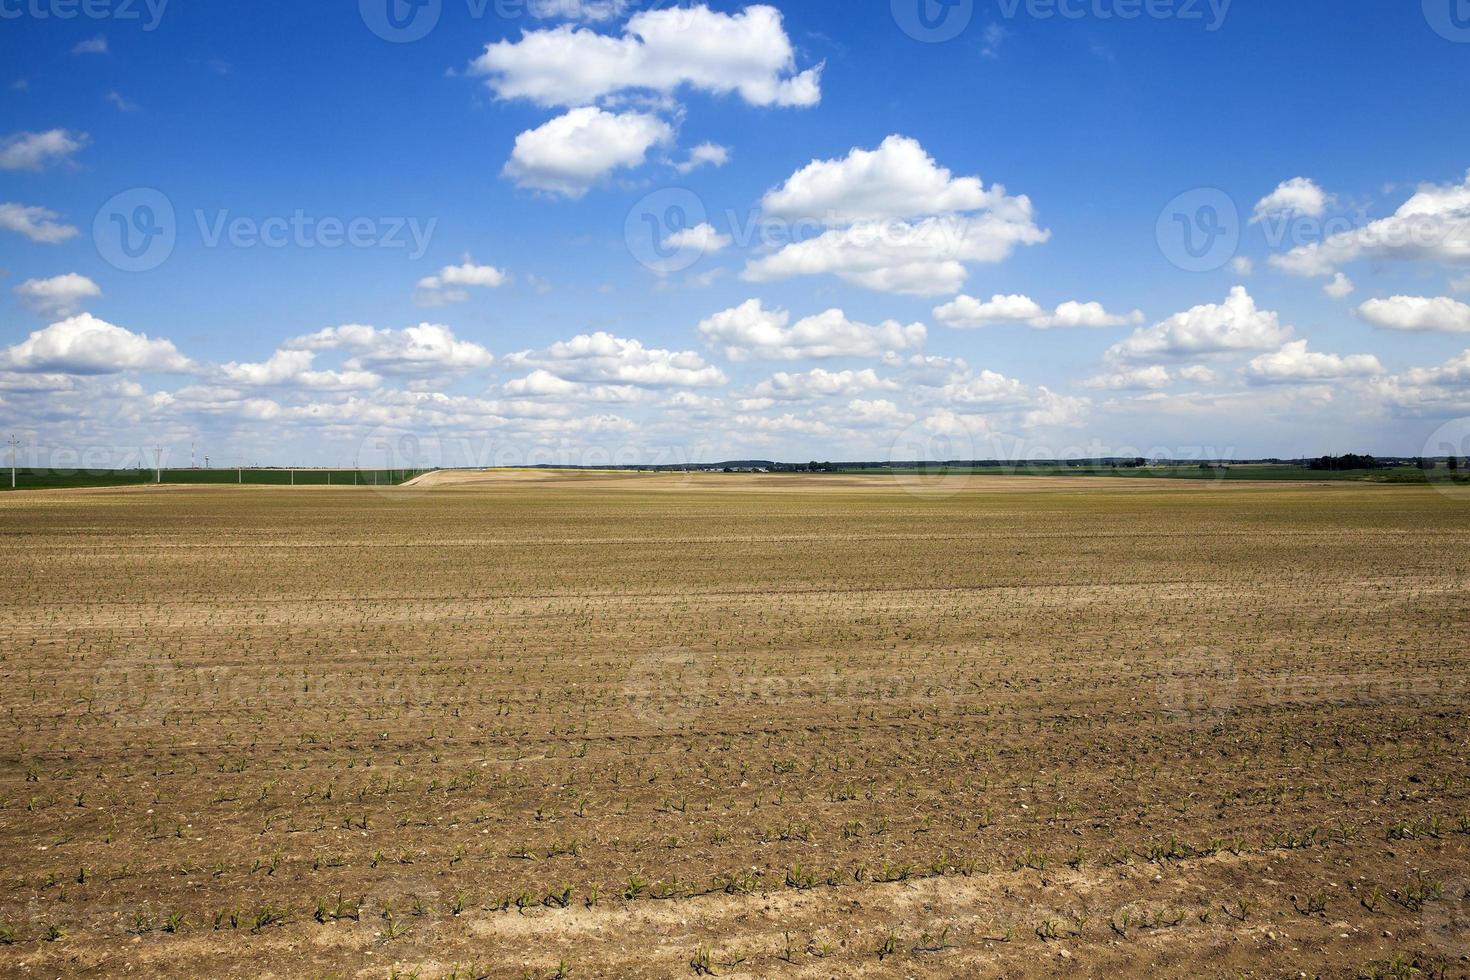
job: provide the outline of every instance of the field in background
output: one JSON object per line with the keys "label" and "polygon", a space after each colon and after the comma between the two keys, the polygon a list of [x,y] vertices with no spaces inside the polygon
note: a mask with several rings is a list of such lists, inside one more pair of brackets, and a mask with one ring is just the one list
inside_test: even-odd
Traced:
{"label": "field in background", "polygon": [[1470,495],[1464,489],[1059,478],[938,480],[873,476],[572,474],[437,474],[399,489],[144,488],[0,496],[0,849],[0,972],[314,976],[529,977],[1101,975],[1462,975],[1470,952],[1470,777],[1466,699],[1470,649]]}

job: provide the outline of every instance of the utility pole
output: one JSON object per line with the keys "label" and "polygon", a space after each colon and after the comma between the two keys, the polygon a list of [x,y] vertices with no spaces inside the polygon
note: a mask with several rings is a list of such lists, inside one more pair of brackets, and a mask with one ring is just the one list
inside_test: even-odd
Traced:
{"label": "utility pole", "polygon": [[17,450],[18,442],[14,435],[11,435],[9,439],[12,459],[11,464],[11,488],[16,489],[16,470]]}
{"label": "utility pole", "polygon": [[161,484],[161,455],[162,451],[161,447],[156,446],[154,451],[155,453],[156,484]]}

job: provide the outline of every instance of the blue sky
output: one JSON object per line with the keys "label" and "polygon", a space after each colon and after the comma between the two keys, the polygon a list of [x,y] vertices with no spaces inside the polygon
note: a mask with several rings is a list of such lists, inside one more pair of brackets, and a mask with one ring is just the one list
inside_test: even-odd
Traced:
{"label": "blue sky", "polygon": [[1465,432],[1470,398],[1470,16],[1465,0],[1398,4],[1200,0],[895,0],[762,5],[634,0],[378,0],[333,4],[0,0],[0,414],[39,463],[58,451],[120,461],[156,443],[182,461],[191,443],[220,463],[363,463],[412,434],[431,463],[674,462],[737,457],[885,459],[928,455],[1289,455],[1354,450],[1411,454]]}

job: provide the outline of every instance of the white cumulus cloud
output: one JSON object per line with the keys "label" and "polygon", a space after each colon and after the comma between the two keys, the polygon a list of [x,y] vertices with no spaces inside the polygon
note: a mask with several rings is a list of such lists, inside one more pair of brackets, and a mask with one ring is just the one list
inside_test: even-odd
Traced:
{"label": "white cumulus cloud", "polygon": [[1315,382],[1377,376],[1385,372],[1377,356],[1366,354],[1342,356],[1309,351],[1307,340],[1297,340],[1286,344],[1278,351],[1258,356],[1249,363],[1246,370],[1247,379],[1259,383]]}
{"label": "white cumulus cloud", "polygon": [[1256,223],[1275,218],[1308,217],[1322,217],[1333,198],[1310,178],[1298,177],[1281,183],[1272,193],[1257,202],[1251,222]]}
{"label": "white cumulus cloud", "polygon": [[1332,234],[1322,241],[1299,246],[1284,254],[1270,257],[1274,266],[1291,274],[1307,277],[1328,276],[1342,266],[1364,257],[1413,260],[1427,259],[1448,262],[1470,261],[1470,171],[1465,180],[1457,185],[1424,185],[1391,216],[1371,222],[1362,227]]}
{"label": "white cumulus cloud", "polygon": [[892,135],[875,151],[855,149],[844,159],[816,161],[796,173],[781,187],[768,192],[762,203],[765,221],[819,222],[824,228],[816,236],[792,242],[747,264],[742,277],[757,282],[830,274],[857,285],[878,291],[927,296],[958,292],[968,276],[967,263],[995,263],[1007,258],[1018,245],[1044,243],[1051,234],[1037,226],[1031,201],[1025,195],[1009,196],[1001,184],[985,189],[978,177],[956,177],[936,164],[915,140]]}
{"label": "white cumulus cloud", "polygon": [[13,291],[21,303],[39,314],[46,316],[66,317],[76,312],[84,301],[101,295],[101,288],[88,277],[75,273],[70,273],[44,279],[30,279],[15,287]]}
{"label": "white cumulus cloud", "polygon": [[0,170],[15,171],[40,171],[51,163],[68,160],[74,154],[86,146],[89,137],[84,133],[74,133],[65,129],[54,129],[42,132],[22,132],[0,139]]}
{"label": "white cumulus cloud", "polygon": [[727,379],[721,370],[706,363],[699,354],[646,347],[639,341],[600,331],[556,343],[542,350],[524,351],[507,356],[510,365],[540,368],[564,380],[587,382],[605,382],[651,388],[674,387],[713,387],[725,384]]}
{"label": "white cumulus cloud", "polygon": [[896,390],[899,386],[891,381],[880,378],[872,368],[832,372],[822,368],[815,368],[807,372],[799,373],[777,372],[769,379],[755,386],[751,394],[757,398],[796,400],[840,395],[849,396],[876,390]]}
{"label": "white cumulus cloud", "polygon": [[110,374],[133,370],[167,373],[188,373],[195,369],[194,363],[179,353],[170,340],[161,338],[153,339],[99,319],[87,313],[81,313],[31,333],[27,339],[0,353],[0,370],[78,375]]}
{"label": "white cumulus cloud", "polygon": [[1234,352],[1278,350],[1290,337],[1291,329],[1281,326],[1277,312],[1259,309],[1244,286],[1233,287],[1224,303],[1199,305],[1151,326],[1141,328],[1107,352],[1107,359],[1112,363],[1182,359]]}
{"label": "white cumulus cloud", "polygon": [[674,165],[674,169],[681,174],[688,174],[704,166],[709,166],[717,168],[724,166],[730,160],[730,152],[727,147],[710,142],[706,142],[692,148],[687,159]]}
{"label": "white cumulus cloud", "polygon": [[465,301],[468,297],[468,288],[497,288],[510,281],[507,273],[493,266],[475,264],[469,257],[462,264],[443,267],[438,273],[420,279],[417,286],[420,292],[416,300],[422,305],[434,306]]}
{"label": "white cumulus cloud", "polygon": [[43,207],[22,205],[14,203],[0,203],[0,228],[21,234],[34,242],[44,244],[61,244],[80,233],[76,227],[60,223],[56,212]]}
{"label": "white cumulus cloud", "polygon": [[1140,310],[1127,315],[1110,314],[1100,303],[1067,301],[1048,312],[1028,296],[997,294],[986,302],[966,295],[961,295],[934,310],[937,319],[954,328],[977,328],[1006,323],[1022,324],[1033,329],[1111,327],[1142,323],[1144,318]]}
{"label": "white cumulus cloud", "polygon": [[402,330],[382,329],[356,324],[327,328],[306,336],[295,338],[283,346],[285,350],[310,351],[337,350],[352,355],[345,365],[347,371],[403,376],[425,376],[459,374],[490,366],[494,359],[490,351],[476,343],[457,338],[448,326],[425,323]]}
{"label": "white cumulus cloud", "polygon": [[848,357],[880,357],[889,352],[920,349],[926,340],[927,330],[923,324],[904,325],[896,321],[870,325],[850,320],[842,310],[834,308],[791,324],[791,314],[785,310],[768,310],[755,298],[736,307],[719,312],[699,324],[698,333],[707,344],[722,349],[731,360],[791,360]]}
{"label": "white cumulus cloud", "polygon": [[520,133],[503,172],[521,187],[576,198],[584,196],[591,187],[614,170],[642,165],[652,147],[671,141],[674,133],[670,124],[650,114],[637,112],[613,113],[594,107],[582,107],[573,109],[535,129]]}
{"label": "white cumulus cloud", "polygon": [[1355,313],[1359,318],[1377,327],[1405,331],[1457,333],[1470,332],[1470,305],[1448,297],[1427,298],[1400,295],[1384,299],[1371,299],[1360,305]]}
{"label": "white cumulus cloud", "polygon": [[651,91],[670,95],[684,87],[719,94],[737,92],[749,103],[760,106],[811,106],[820,102],[820,65],[798,72],[794,48],[784,29],[781,13],[774,7],[756,4],[732,15],[699,6],[639,12],[627,21],[619,37],[569,25],[524,33],[520,40],[493,42],[471,65],[472,72],[485,76],[490,89],[501,99],[526,99],[544,106],[584,106],[624,92]]}

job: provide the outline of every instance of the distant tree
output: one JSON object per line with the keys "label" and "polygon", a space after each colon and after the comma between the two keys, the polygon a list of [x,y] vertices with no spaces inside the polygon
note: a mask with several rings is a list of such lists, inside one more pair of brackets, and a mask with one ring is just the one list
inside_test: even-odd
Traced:
{"label": "distant tree", "polygon": [[1379,468],[1379,464],[1375,457],[1368,455],[1350,454],[1340,456],[1324,456],[1309,463],[1309,468],[1316,471],[1331,471],[1370,470]]}

